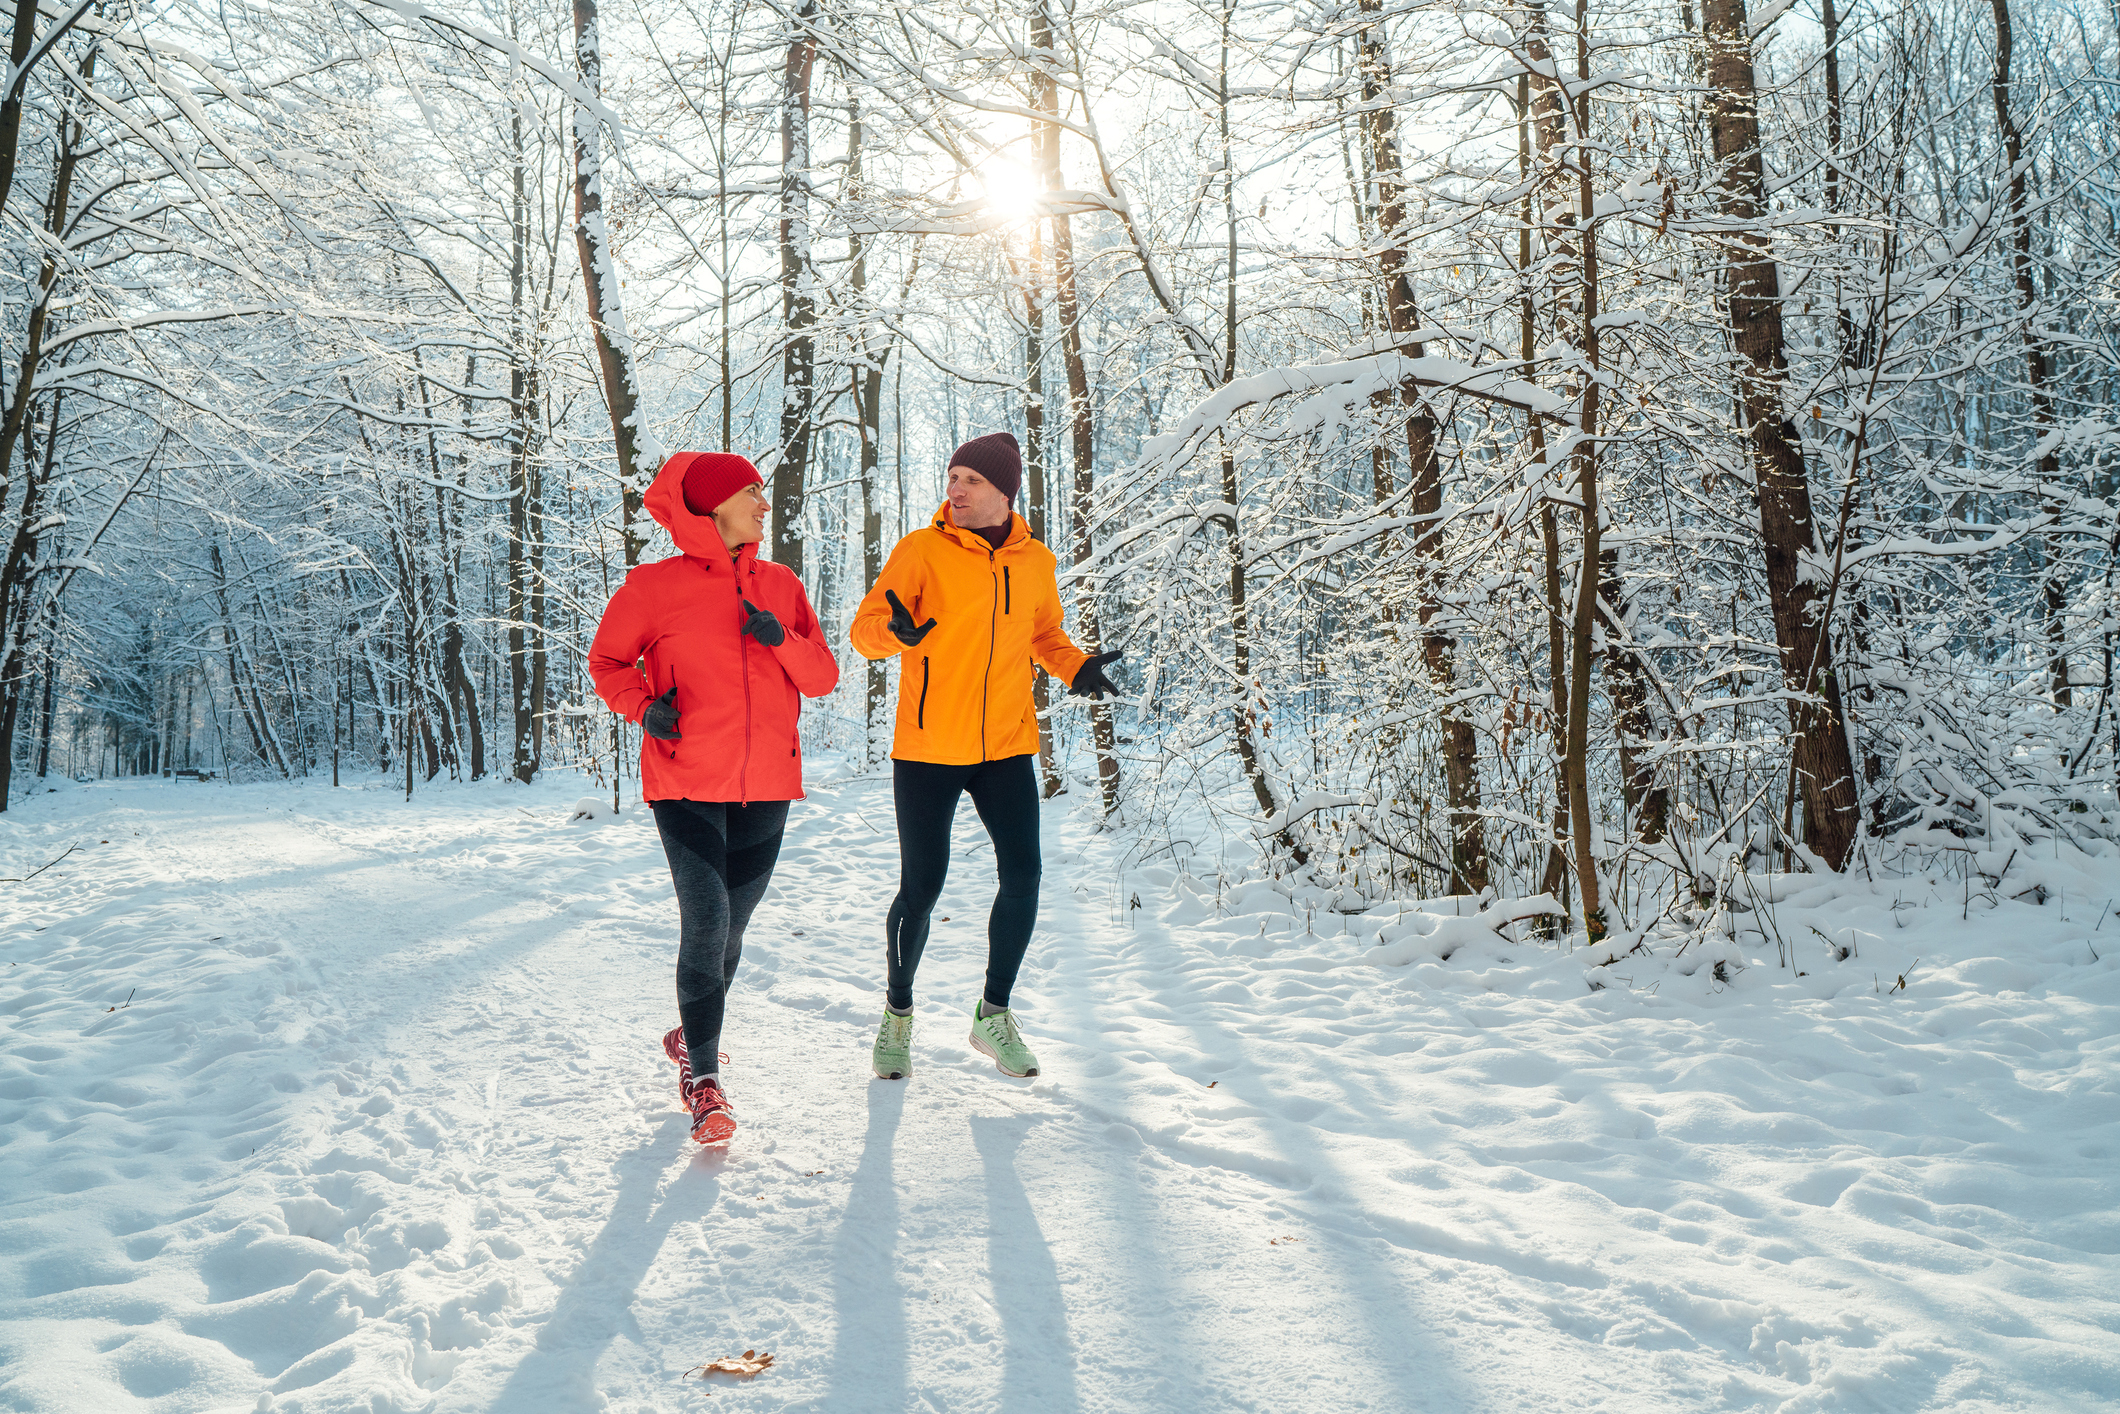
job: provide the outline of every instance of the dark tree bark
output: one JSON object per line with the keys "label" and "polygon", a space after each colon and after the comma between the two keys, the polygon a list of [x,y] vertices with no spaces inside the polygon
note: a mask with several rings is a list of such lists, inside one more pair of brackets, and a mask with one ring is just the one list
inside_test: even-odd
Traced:
{"label": "dark tree bark", "polygon": [[[1220,474],[1222,498],[1229,510],[1223,517],[1228,574],[1234,694],[1233,733],[1241,765],[1260,811],[1271,818],[1282,810],[1263,766],[1257,741],[1258,715],[1253,703],[1258,691],[1252,680],[1252,631],[1247,600],[1248,566],[1242,524],[1242,495],[1234,447],[1226,431],[1221,436]],[[1222,11],[1216,98],[1221,167],[1224,226],[1223,322],[1220,379],[1224,386],[1234,379],[1238,363],[1240,325],[1237,288],[1239,229],[1234,193],[1235,173],[1231,119],[1230,34],[1233,0],[1225,0]],[[1300,863],[1307,857],[1289,832],[1282,831],[1279,842]]]}
{"label": "dark tree bark", "polygon": [[[859,428],[859,475],[861,502],[864,589],[877,583],[884,562],[881,502],[876,482],[880,461],[881,397],[889,346],[878,347],[872,336],[867,304],[868,275],[865,237],[857,231],[849,236],[850,286],[857,322],[859,354],[852,371],[852,390]],[[888,673],[883,660],[870,660],[866,669],[864,757],[870,760],[889,733]],[[849,196],[858,202],[862,197],[864,132],[858,96],[849,98],[847,178]]]}
{"label": "dark tree bark", "polygon": [[1648,667],[1627,641],[1631,630],[1619,549],[1606,546],[1600,556],[1600,624],[1605,640],[1604,659],[1618,745],[1622,792],[1636,838],[1647,844],[1661,843],[1668,829],[1669,794],[1656,767],[1645,759],[1645,748],[1663,740],[1653,710]]}
{"label": "dark tree bark", "polygon": [[1573,289],[1562,292],[1556,308],[1564,337],[1578,350],[1586,370],[1573,390],[1581,436],[1574,453],[1574,487],[1580,510],[1580,553],[1570,627],[1566,757],[1575,872],[1587,942],[1594,945],[1606,935],[1609,925],[1602,904],[1602,883],[1597,866],[1588,774],[1589,700],[1602,542],[1598,441],[1601,411],[1601,351],[1598,326],[1600,279],[1595,225],[1575,214],[1594,211],[1591,165],[1589,73],[1590,53],[1585,9],[1577,8],[1574,39],[1579,90],[1560,104],[1574,158],[1559,179],[1573,183],[1574,211],[1557,210],[1554,231],[1556,253]]}
{"label": "dark tree bark", "polygon": [[[1551,497],[1542,496],[1538,513],[1542,555],[1544,603],[1547,624],[1549,688],[1548,735],[1554,746],[1555,796],[1551,827],[1553,839],[1541,879],[1540,892],[1565,900],[1568,883],[1570,796],[1566,746],[1568,713],[1568,616],[1564,603],[1558,511]],[[1528,381],[1536,381],[1537,298],[1533,283],[1533,229],[1542,216],[1539,193],[1544,181],[1534,185],[1534,112],[1537,119],[1537,170],[1542,174],[1561,133],[1559,88],[1548,78],[1537,79],[1537,107],[1533,102],[1533,77],[1520,74],[1517,87],[1519,176],[1524,189],[1519,212],[1518,267],[1521,375]],[[1527,53],[1535,63],[1551,59],[1541,8],[1528,11]],[[1533,461],[1544,466],[1548,452],[1543,421],[1531,416],[1526,423]],[[1534,925],[1549,936],[1560,932],[1561,922],[1548,914]]]}
{"label": "dark tree bark", "polygon": [[[1023,288],[1026,322],[1024,416],[1025,421],[1026,517],[1034,537],[1050,546],[1044,375],[1045,338],[1044,249],[1041,220],[1030,222]],[[1035,674],[1033,694],[1039,729],[1039,761],[1043,798],[1049,799],[1065,792],[1065,782],[1057,767],[1050,716],[1051,677],[1041,670]]]}
{"label": "dark tree bark", "polygon": [[506,636],[510,699],[509,771],[518,781],[533,781],[539,769],[530,640],[531,566],[529,543],[533,525],[533,505],[539,495],[538,419],[541,394],[537,352],[538,328],[529,306],[528,275],[529,218],[526,157],[520,114],[513,117],[513,199],[511,249],[511,425],[509,435],[509,517],[505,550],[507,631]]}
{"label": "dark tree bark", "polygon": [[[1411,252],[1406,243],[1405,185],[1389,96],[1393,66],[1382,26],[1382,0],[1359,0],[1359,11],[1371,19],[1357,37],[1369,166],[1376,189],[1378,263],[1388,329],[1401,339],[1400,352],[1416,358],[1424,353],[1422,344],[1406,337],[1419,330],[1421,321],[1411,282]],[[1411,545],[1424,667],[1438,694],[1447,699],[1455,687],[1455,641],[1449,632],[1439,587],[1444,537],[1439,522],[1442,494],[1437,421],[1415,384],[1401,386],[1410,479],[1410,512],[1422,520]],[[1445,707],[1440,724],[1451,842],[1450,893],[1478,893],[1488,886],[1488,864],[1481,817],[1476,738],[1471,724],[1457,709]]]}
{"label": "dark tree bark", "polygon": [[[573,107],[577,255],[583,272],[587,314],[593,330],[600,374],[612,427],[621,485],[621,530],[626,565],[636,565],[646,540],[635,529],[647,481],[659,468],[640,465],[646,438],[637,377],[606,220],[603,211],[600,124],[594,112],[578,101]],[[582,87],[592,94],[600,93],[601,66],[598,0],[573,0],[577,66]]]}
{"label": "dark tree bark", "polygon": [[[39,527],[47,512],[44,493],[53,468],[48,464],[41,478],[30,453],[37,385],[60,264],[49,250],[42,261],[23,336],[23,348],[12,397],[0,422],[0,511],[5,509],[12,482],[19,479],[22,487],[6,552],[0,559],[0,813],[6,810],[11,794],[15,736],[35,607],[33,595],[39,571]],[[58,157],[44,210],[44,228],[55,242],[65,228],[81,149],[82,127],[69,116],[62,116],[57,137]],[[0,152],[6,159],[6,180],[11,182],[20,121],[19,91],[11,90],[13,113],[0,111]],[[15,43],[17,69],[29,51],[31,40],[24,38],[36,15],[33,0],[17,13]],[[96,55],[92,49],[82,64],[83,79],[93,81]],[[58,410],[56,400],[51,410],[53,439],[57,438]],[[23,447],[19,473],[14,469],[17,444]]]}
{"label": "dark tree bark", "polygon": [[1819,620],[1824,588],[1802,569],[1805,556],[1815,553],[1818,541],[1800,434],[1781,408],[1788,367],[1776,262],[1767,236],[1758,226],[1767,205],[1749,30],[1743,0],[1703,0],[1703,15],[1708,56],[1708,116],[1714,155],[1721,170],[1719,208],[1735,227],[1723,240],[1733,348],[1740,358],[1736,389],[1757,491],[1767,586],[1791,716],[1796,784],[1804,805],[1806,844],[1832,870],[1845,868],[1859,823],[1859,803],[1829,625]]}
{"label": "dark tree bark", "polygon": [[[2057,422],[2051,389],[2054,365],[2038,326],[2038,297],[2033,273],[2031,224],[2027,208],[2028,163],[2024,160],[2022,134],[2014,115],[2011,99],[2013,51],[2013,33],[2007,0],[1991,0],[1996,36],[1993,99],[2008,169],[2008,206],[2011,235],[2012,271],[2022,317],[2029,397],[2032,406],[2035,433],[2044,449],[2035,466],[2043,509],[2057,516],[2063,508],[2059,500],[2060,456],[2056,439],[2049,437]],[[2049,682],[2055,707],[2071,706],[2073,695],[2065,643],[2066,568],[2059,535],[2049,535],[2045,547],[2042,595],[2049,646]]]}
{"label": "dark tree bark", "polygon": [[[1067,380],[1073,468],[1072,525],[1075,565],[1085,565],[1093,556],[1094,425],[1082,338],[1070,218],[1064,214],[1051,217],[1052,243],[1057,310],[1061,324],[1061,348]],[[1036,124],[1036,144],[1045,190],[1062,189],[1057,86],[1045,59],[1033,64],[1033,106],[1046,116]],[[1107,815],[1117,808],[1121,781],[1111,705],[1101,702],[1091,704],[1090,713],[1103,810]],[[1100,652],[1095,593],[1086,586],[1078,599],[1075,636],[1080,646],[1092,654]],[[1031,27],[1031,48],[1038,55],[1051,52],[1055,33],[1047,0],[1037,0]]]}
{"label": "dark tree bark", "polygon": [[804,565],[800,522],[813,434],[816,300],[808,203],[811,161],[809,119],[817,42],[810,25],[818,13],[815,0],[807,0],[797,15],[788,37],[781,102],[782,159],[778,232],[783,319],[782,398],[779,434],[779,457],[774,467],[772,489],[772,557],[800,576]]}

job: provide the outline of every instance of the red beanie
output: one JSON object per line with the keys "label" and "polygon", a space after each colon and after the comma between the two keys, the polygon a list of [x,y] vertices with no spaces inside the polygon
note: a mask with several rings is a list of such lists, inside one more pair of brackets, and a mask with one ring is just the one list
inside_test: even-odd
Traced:
{"label": "red beanie", "polygon": [[956,449],[949,463],[951,467],[962,466],[977,472],[1003,492],[1013,502],[1020,486],[1022,466],[1017,440],[1010,432],[998,432],[969,440]]}
{"label": "red beanie", "polygon": [[710,516],[716,508],[747,486],[762,481],[760,473],[748,459],[738,454],[714,452],[680,452],[672,455],[665,467],[680,466],[683,497],[688,510],[698,516]]}

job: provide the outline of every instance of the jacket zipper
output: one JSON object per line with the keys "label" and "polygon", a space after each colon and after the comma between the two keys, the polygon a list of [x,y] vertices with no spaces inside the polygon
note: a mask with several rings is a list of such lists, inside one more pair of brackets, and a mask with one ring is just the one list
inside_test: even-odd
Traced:
{"label": "jacket zipper", "polygon": [[923,676],[921,690],[916,711],[916,728],[924,730],[924,709],[929,683],[929,659],[925,654],[922,659]]}
{"label": "jacket zipper", "polygon": [[1007,615],[1012,613],[1011,602],[1010,583],[1008,567],[1004,565],[1002,569],[1003,603],[1003,614]]}
{"label": "jacket zipper", "polygon": [[[738,643],[741,668],[744,686],[745,718],[745,740],[739,775],[740,804],[748,804],[747,775],[752,742],[752,708],[747,635],[739,631]],[[732,555],[732,590],[737,600],[737,607],[740,611],[743,594],[737,579],[737,557]]]}
{"label": "jacket zipper", "polygon": [[990,608],[990,627],[989,654],[982,684],[981,727],[981,761],[987,760],[987,704],[992,661],[998,638],[998,611],[1000,600],[1000,581],[993,574],[995,551],[989,548],[990,570],[990,585],[993,591],[993,602]]}

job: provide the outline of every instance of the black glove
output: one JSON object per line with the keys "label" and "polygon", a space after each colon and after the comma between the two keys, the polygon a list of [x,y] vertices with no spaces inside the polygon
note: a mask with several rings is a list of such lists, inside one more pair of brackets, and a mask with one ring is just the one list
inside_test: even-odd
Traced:
{"label": "black glove", "polygon": [[677,689],[674,685],[666,694],[650,703],[643,713],[641,724],[647,734],[658,739],[674,741],[682,738],[679,729],[679,712],[675,705]]}
{"label": "black glove", "polygon": [[1108,693],[1116,698],[1120,693],[1104,674],[1103,666],[1123,656],[1123,650],[1098,654],[1088,657],[1075,676],[1069,690],[1071,696],[1087,696],[1093,701],[1101,701],[1103,694]]}
{"label": "black glove", "polygon": [[907,647],[917,646],[936,625],[936,620],[932,617],[924,624],[916,626],[911,615],[893,591],[887,590],[885,597],[893,611],[889,626],[891,632]]}
{"label": "black glove", "polygon": [[785,630],[775,616],[768,610],[758,608],[745,599],[741,599],[742,604],[748,616],[742,632],[753,637],[765,646],[777,648],[785,639]]}

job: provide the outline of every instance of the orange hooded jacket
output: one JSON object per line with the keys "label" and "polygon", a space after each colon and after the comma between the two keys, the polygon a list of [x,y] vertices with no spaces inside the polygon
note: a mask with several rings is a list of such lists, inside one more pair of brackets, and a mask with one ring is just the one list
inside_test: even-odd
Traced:
{"label": "orange hooded jacket", "polygon": [[[1038,749],[1033,661],[1069,684],[1087,657],[1066,635],[1052,551],[1034,538],[1022,516],[1012,514],[1009,535],[997,551],[979,534],[957,527],[945,502],[928,527],[902,538],[853,618],[849,635],[853,647],[869,660],[902,655],[893,759],[944,764],[970,764],[1033,753]],[[895,592],[917,624],[933,618],[937,624],[917,646],[909,648],[890,632],[886,591]]]}
{"label": "orange hooded jacket", "polygon": [[[798,722],[801,696],[826,696],[837,684],[838,667],[798,577],[783,565],[757,559],[752,544],[731,555],[711,517],[692,514],[683,498],[683,459],[674,457],[646,491],[644,505],[684,553],[632,569],[604,612],[588,656],[598,693],[614,712],[637,724],[649,703],[675,686],[682,739],[667,742],[643,734],[641,764],[642,798],[744,803],[801,799],[803,795]],[[786,631],[782,644],[771,648],[742,633],[744,599],[773,613]]]}

